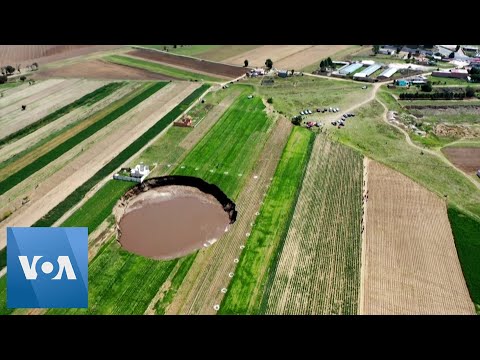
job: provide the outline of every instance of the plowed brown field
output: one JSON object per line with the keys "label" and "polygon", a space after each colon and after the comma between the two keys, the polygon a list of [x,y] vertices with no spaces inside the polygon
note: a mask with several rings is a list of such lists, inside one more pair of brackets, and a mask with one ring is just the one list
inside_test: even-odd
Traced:
{"label": "plowed brown field", "polygon": [[365,246],[362,282],[362,297],[360,313],[365,314],[475,314],[474,307],[469,295],[457,255],[444,201],[407,177],[374,161],[369,161],[367,169],[368,177],[368,199],[366,203],[366,227]]}

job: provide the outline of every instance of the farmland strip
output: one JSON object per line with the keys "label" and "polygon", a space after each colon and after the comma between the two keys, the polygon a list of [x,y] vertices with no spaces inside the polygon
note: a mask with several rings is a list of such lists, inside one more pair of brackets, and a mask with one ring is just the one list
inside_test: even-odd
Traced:
{"label": "farmland strip", "polygon": [[0,146],[2,146],[25,136],[33,132],[43,126],[54,121],[78,107],[85,106],[90,106],[104,98],[126,84],[123,82],[114,82],[105,85],[61,108],[37,121],[28,125],[25,127],[5,137],[0,140]]}
{"label": "farmland strip", "polygon": [[64,153],[73,147],[86,139],[101,129],[109,124],[144,100],[152,95],[166,85],[168,83],[159,82],[148,88],[130,101],[106,116],[105,117],[64,142],[44,155],[17,172],[0,182],[0,194],[4,193],[39,170]]}
{"label": "farmland strip", "polygon": [[146,70],[153,72],[167,75],[178,79],[191,80],[191,79],[198,80],[202,80],[214,82],[219,82],[224,80],[211,76],[203,74],[200,74],[176,68],[158,63],[151,62],[131,57],[116,55],[112,55],[104,58],[106,60],[113,63],[129,66]]}
{"label": "farmland strip", "polygon": [[281,247],[290,223],[299,190],[309,158],[314,138],[313,133],[301,128],[294,128],[286,145],[265,200],[256,223],[253,228],[227,293],[220,306],[219,314],[242,314],[255,313],[259,311],[266,281],[277,251]]}

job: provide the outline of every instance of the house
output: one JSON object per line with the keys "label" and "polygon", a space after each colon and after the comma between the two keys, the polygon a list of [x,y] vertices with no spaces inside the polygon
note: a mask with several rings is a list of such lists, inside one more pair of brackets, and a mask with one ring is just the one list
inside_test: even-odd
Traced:
{"label": "house", "polygon": [[468,75],[468,71],[464,69],[450,69],[448,70],[433,71],[431,75],[437,77],[454,78],[463,79],[467,79]]}
{"label": "house", "polygon": [[399,79],[395,81],[395,84],[399,86],[409,86],[410,84],[411,83],[407,80],[405,79]]}
{"label": "house", "polygon": [[381,54],[388,55],[394,55],[396,52],[397,51],[392,49],[386,48],[380,48],[378,52]]}
{"label": "house", "polygon": [[143,165],[145,164],[141,163],[137,165],[132,169],[126,168],[128,169],[122,168],[122,173],[116,173],[113,175],[113,179],[126,181],[130,181],[140,183],[142,183],[145,179],[150,173],[150,170],[148,165]]}
{"label": "house", "polygon": [[385,69],[382,73],[381,72],[377,78],[380,80],[388,79],[389,78],[399,70],[399,69],[394,67],[390,67],[390,68]]}

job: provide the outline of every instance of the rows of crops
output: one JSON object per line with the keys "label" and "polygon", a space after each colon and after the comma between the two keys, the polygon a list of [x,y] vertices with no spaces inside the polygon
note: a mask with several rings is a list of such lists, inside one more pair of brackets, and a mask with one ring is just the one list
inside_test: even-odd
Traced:
{"label": "rows of crops", "polygon": [[35,122],[5,137],[0,140],[0,146],[1,146],[21,138],[50,123],[56,120],[77,108],[84,106],[90,106],[111,94],[126,84],[123,82],[112,82],[101,87],[90,93],[55,111]]}
{"label": "rows of crops", "polygon": [[208,75],[193,72],[158,63],[143,60],[131,57],[116,55],[112,55],[105,57],[107,61],[118,64],[138,68],[149,71],[166,75],[174,78],[186,80],[203,80],[207,81],[216,82],[222,81],[221,79]]}
{"label": "rows of crops", "polygon": [[85,195],[89,191],[100,181],[114,171],[143,147],[147,143],[162,131],[182,113],[202,94],[209,88],[209,85],[203,85],[194,91],[166,115],[113,159],[94,175],[43,217],[32,226],[50,226],[54,223],[69,209],[79,202]]}
{"label": "rows of crops", "polygon": [[277,252],[282,249],[282,244],[288,230],[299,191],[308,162],[314,138],[313,133],[303,128],[296,127],[292,132],[286,145],[263,205],[260,210],[258,218],[253,228],[230,285],[220,307],[219,314],[246,314],[259,313],[262,299],[270,270],[274,264]]}
{"label": "rows of crops", "polygon": [[270,314],[356,314],[360,278],[362,195],[362,155],[344,146],[329,142],[325,137],[320,135],[316,139],[292,220],[285,241],[282,251],[268,281],[261,311]]}
{"label": "rows of crops", "polygon": [[45,154],[0,182],[0,195],[12,188],[62,155],[69,150],[94,134],[124,114],[155,93],[166,85],[168,83],[162,82],[158,82],[153,84],[127,103],[112,112],[106,116],[57,146]]}
{"label": "rows of crops", "polygon": [[[178,261],[182,261],[173,279],[170,287],[156,307],[157,312],[162,313],[180,285],[190,266],[195,254],[190,257],[167,261],[155,261],[131,254],[121,249],[117,243],[112,241],[91,261],[89,269],[89,302],[90,306],[88,310],[52,310],[48,313],[92,313],[132,313],[139,314],[143,313]],[[232,176],[208,171],[215,163],[233,164],[235,170],[244,172],[246,177],[251,168],[271,126],[271,122],[264,111],[264,106],[260,99],[250,100],[243,96],[231,106],[206,136],[174,171],[174,173],[189,174],[194,173],[224,189],[229,196],[235,196],[241,187],[244,179],[236,173]],[[103,200],[98,197],[96,193],[89,202],[89,206]],[[222,142],[214,142],[220,137],[228,141]],[[85,208],[83,213],[88,215],[89,209]],[[131,280],[142,278],[141,282]],[[97,219],[89,220],[99,223]],[[198,161],[197,167],[192,166]],[[70,226],[75,224],[69,221]],[[86,217],[81,218],[86,221]]]}

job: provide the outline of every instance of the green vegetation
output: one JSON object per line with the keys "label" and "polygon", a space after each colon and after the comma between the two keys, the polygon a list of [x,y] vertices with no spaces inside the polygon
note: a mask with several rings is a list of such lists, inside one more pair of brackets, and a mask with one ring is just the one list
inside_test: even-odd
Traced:
{"label": "green vegetation", "polygon": [[165,51],[165,47],[169,52],[176,54],[190,56],[194,56],[199,55],[205,52],[213,50],[218,48],[222,45],[179,45],[175,48],[171,45],[139,45],[143,47]]}
{"label": "green vegetation", "polygon": [[0,140],[0,146],[1,146],[23,137],[52,122],[67,114],[77,108],[82,106],[86,107],[90,106],[104,98],[126,84],[123,82],[112,82],[101,87],[77,100],[63,107],[33,123],[5,137]]}
{"label": "green vegetation", "polygon": [[303,128],[295,127],[292,131],[277,168],[275,174],[256,223],[253,228],[249,239],[243,252],[228,291],[221,304],[219,314],[253,314],[258,313],[270,268],[274,263],[277,253],[281,248],[291,220],[300,188],[313,144],[314,134]]}
{"label": "green vegetation", "polygon": [[74,191],[60,203],[32,226],[50,226],[56,221],[69,209],[80,201],[85,195],[89,191],[101,180],[113,172],[143,147],[147,143],[161,132],[183,112],[196,99],[209,88],[209,85],[203,85],[194,91],[172,110],[119,154],[88,180]]}
{"label": "green vegetation", "polygon": [[[274,105],[275,109],[289,118],[308,108],[313,111],[317,108],[330,107],[334,107],[344,108],[353,102],[360,101],[371,95],[372,87],[368,90],[361,90],[362,85],[357,82],[340,81],[308,76],[296,76],[285,79],[276,78],[273,86],[261,86],[261,79],[251,79],[247,82],[256,86],[256,91],[263,97],[267,99],[271,97],[275,100]],[[321,122],[322,114],[311,115],[312,119],[318,115]]]}
{"label": "green vegetation", "polygon": [[18,86],[22,84],[23,84],[23,82],[17,81],[11,81],[13,82],[0,83],[0,93],[5,90],[13,88]]}
{"label": "green vegetation", "polygon": [[160,315],[164,315],[167,307],[170,304],[178,290],[196,257],[196,253],[195,253],[177,260],[180,264],[179,268],[176,271],[171,281],[167,290],[163,293],[163,297],[157,302],[155,306],[155,310],[156,314]]}
{"label": "green vegetation", "polygon": [[128,102],[119,108],[115,110],[106,116],[65,141],[23,168],[0,182],[0,194],[4,193],[15,186],[59,157],[115,120],[165,86],[168,83],[162,82],[158,82],[153,84],[144,91]]}
{"label": "green vegetation", "polygon": [[1,270],[5,267],[7,263],[6,252],[6,247],[0,250],[0,270]]}
{"label": "green vegetation", "polygon": [[94,196],[89,199],[66,220],[60,225],[64,227],[87,226],[89,234],[93,232],[112,212],[113,207],[121,196],[130,188],[135,185],[133,182],[110,180],[101,188],[96,192]]}
{"label": "green vegetation", "polygon": [[427,153],[421,154],[420,150],[409,145],[405,140],[405,136],[397,129],[387,124],[382,120],[383,108],[378,102],[374,101],[362,107],[356,112],[357,116],[348,120],[345,127],[340,129],[329,127],[328,132],[333,139],[357,149],[367,156],[384,164],[408,176],[443,198],[446,194],[450,202],[463,210],[480,217],[480,191],[465,177],[445,162],[439,157]]}
{"label": "green vegetation", "polygon": [[452,230],[454,237],[458,255],[461,263],[462,269],[464,275],[473,301],[477,307],[477,311],[480,304],[480,221],[471,217],[454,207],[448,207],[448,214]]}
{"label": "green vegetation", "polygon": [[139,59],[131,57],[116,55],[111,55],[104,58],[106,60],[110,62],[122,65],[143,69],[149,71],[166,75],[177,79],[190,80],[201,80],[213,82],[219,82],[223,81],[219,78],[203,74],[197,73],[166,65],[149,61]]}
{"label": "green vegetation", "polygon": [[15,309],[7,309],[7,293],[6,276],[4,276],[0,278],[0,315],[7,315],[11,314],[14,310]]}
{"label": "green vegetation", "polygon": [[122,249],[113,239],[104,249],[89,265],[89,309],[49,309],[46,314],[143,314],[150,302],[157,292],[160,284],[164,283],[178,260],[162,261],[154,260],[135,255]]}

